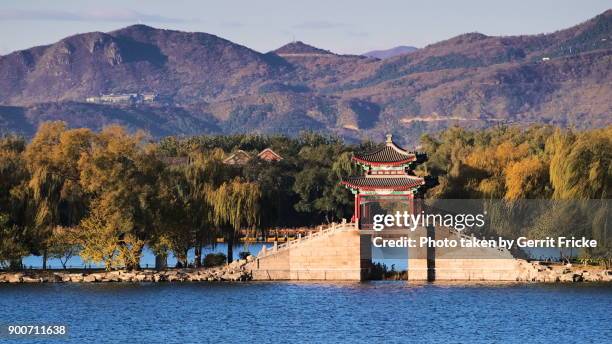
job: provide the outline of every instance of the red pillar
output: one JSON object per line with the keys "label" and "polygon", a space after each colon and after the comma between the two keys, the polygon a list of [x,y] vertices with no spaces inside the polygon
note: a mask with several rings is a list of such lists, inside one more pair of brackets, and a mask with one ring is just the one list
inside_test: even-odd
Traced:
{"label": "red pillar", "polygon": [[354,207],[355,207],[353,216],[354,222],[358,222],[360,215],[360,196],[359,194],[355,194],[355,203]]}
{"label": "red pillar", "polygon": [[354,213],[352,217],[352,222],[356,222],[357,214],[357,202],[358,204],[357,194],[355,194],[354,197]]}
{"label": "red pillar", "polygon": [[[359,214],[360,218],[362,217],[369,220],[370,216],[370,212],[369,203],[366,203],[364,207],[364,216],[361,216],[361,209],[359,209]],[[360,207],[362,202],[360,199]],[[360,226],[361,228],[361,225]]]}
{"label": "red pillar", "polygon": [[412,214],[416,214],[418,211],[415,206],[414,198],[413,194],[408,194],[408,200],[410,211]]}

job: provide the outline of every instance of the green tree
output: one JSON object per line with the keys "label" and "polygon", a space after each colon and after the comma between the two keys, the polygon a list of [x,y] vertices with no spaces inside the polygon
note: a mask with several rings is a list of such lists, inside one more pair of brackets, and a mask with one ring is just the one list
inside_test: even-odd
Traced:
{"label": "green tree", "polygon": [[44,122],[39,129],[24,153],[30,177],[28,184],[34,214],[31,226],[35,229],[36,245],[43,254],[43,269],[46,269],[48,242],[54,228],[58,226],[72,226],[79,222],[86,211],[86,201],[78,180],[79,174],[77,167],[80,156],[89,150],[91,145],[92,133],[87,129],[80,129],[68,130],[64,122]]}
{"label": "green tree", "polygon": [[81,250],[78,229],[74,227],[55,227],[53,232],[47,243],[49,257],[58,259],[65,270],[67,267],[67,262],[73,257],[79,255]]}
{"label": "green tree", "polygon": [[571,132],[558,130],[547,142],[547,150],[551,153],[550,172],[550,177],[554,190],[554,197],[558,199],[596,199],[609,198],[611,194],[612,162],[612,126],[609,127],[575,134]]}
{"label": "green tree", "polygon": [[341,178],[357,172],[353,171],[350,159],[349,148],[339,143],[328,144],[315,139],[317,146],[306,145],[299,152],[300,161],[299,170],[296,174],[293,191],[300,197],[294,208],[298,211],[311,214],[315,221],[322,219],[328,222],[347,216],[352,212],[352,202],[349,191],[340,186]]}
{"label": "green tree", "polygon": [[23,156],[26,144],[24,139],[16,136],[0,137],[0,267],[21,268],[21,258],[29,253],[31,243],[34,239],[31,232],[31,228],[27,226],[29,198],[27,184],[29,177]]}
{"label": "green tree", "polygon": [[22,265],[21,261],[22,257],[28,254],[28,250],[26,246],[26,239],[24,236],[24,231],[14,224],[10,224],[9,216],[6,214],[0,213],[0,268],[20,269]]}
{"label": "green tree", "polygon": [[293,207],[297,197],[292,188],[294,182],[295,166],[286,159],[276,162],[270,162],[259,159],[252,159],[244,168],[242,174],[248,181],[259,184],[262,193],[261,198],[261,207],[262,211],[260,221],[261,228],[265,231],[270,228],[293,225],[299,220],[299,216]]}
{"label": "green tree", "polygon": [[229,264],[233,259],[233,248],[235,240],[241,229],[248,228],[253,228],[258,225],[260,212],[259,205],[261,194],[260,188],[257,184],[246,182],[239,178],[235,178],[229,182],[226,182],[216,189],[207,190],[205,194],[206,198],[212,209],[212,222],[222,230],[227,240],[227,258]]}
{"label": "green tree", "polygon": [[194,221],[201,215],[194,213],[193,203],[190,201],[189,184],[186,174],[185,168],[181,166],[175,167],[170,166],[165,171],[158,185],[158,190],[160,199],[159,218],[160,224],[152,235],[150,239],[151,248],[156,255],[156,269],[164,268],[169,250],[173,252],[179,263],[183,266],[187,266],[187,253],[194,244]]}
{"label": "green tree", "polygon": [[214,240],[214,234],[211,228],[211,216],[212,209],[206,198],[206,192],[221,185],[223,181],[237,171],[230,171],[229,167],[223,164],[224,154],[222,150],[217,148],[203,153],[192,153],[192,163],[188,165],[185,171],[186,185],[185,191],[186,205],[190,212],[190,226],[194,230],[195,250],[194,265],[199,268],[202,263],[202,248],[205,243],[212,243]]}
{"label": "green tree", "polygon": [[[88,217],[80,224],[90,231],[101,230],[107,239],[87,241],[83,242],[84,252],[104,252],[104,254],[90,255],[97,258],[104,257],[105,261],[114,264],[117,260],[110,252],[118,252],[121,262],[125,263],[127,269],[138,269],[143,245],[155,231],[159,199],[156,186],[159,180],[163,165],[157,154],[154,146],[147,143],[147,137],[144,133],[128,134],[121,126],[111,126],[106,128],[97,136],[90,152],[82,155],[79,164],[81,186],[93,197],[92,209]],[[97,245],[111,245],[108,247],[92,247]],[[86,239],[93,239],[93,233],[90,234]]]}

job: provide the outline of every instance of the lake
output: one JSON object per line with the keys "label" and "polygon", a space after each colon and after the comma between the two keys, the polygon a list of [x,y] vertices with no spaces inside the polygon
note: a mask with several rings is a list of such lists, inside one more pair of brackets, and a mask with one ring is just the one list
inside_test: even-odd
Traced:
{"label": "lake", "polygon": [[[384,251],[379,248],[373,247],[372,252],[373,262],[385,264],[388,268],[392,268],[396,270],[407,270],[407,250],[401,250],[401,254],[397,255],[388,255],[389,250]],[[543,260],[549,258],[557,259],[560,255],[559,249],[549,248],[536,248],[523,250],[532,258]],[[264,245],[269,249],[274,245],[270,243],[251,243],[235,245],[233,253],[234,259],[238,259],[240,252],[249,252],[254,255],[258,254]],[[142,253],[140,265],[143,268],[155,267],[155,255],[146,245]],[[72,268],[82,268],[86,266],[101,268],[105,266],[101,263],[91,263],[85,264],[79,256],[74,256],[69,259],[67,263],[67,267]],[[29,255],[21,260],[26,268],[42,268],[42,256]],[[209,245],[203,247],[203,256],[210,253],[227,253],[227,243],[220,243],[213,246]],[[60,259],[50,258],[46,261],[49,269],[62,269]],[[576,256],[581,252],[578,250],[572,250],[566,249],[561,251],[564,256]],[[167,261],[169,267],[174,267],[177,262],[176,258],[170,251]],[[194,248],[188,251],[187,257],[189,262],[193,262],[195,255]]]}
{"label": "lake", "polygon": [[[250,252],[254,255],[258,254],[264,245],[271,249],[274,244],[254,243],[242,244],[234,246],[233,258],[238,260],[240,252]],[[140,264],[141,268],[155,267],[155,255],[147,245],[143,249]],[[101,263],[97,263],[85,264],[80,256],[74,256],[69,259],[67,263],[67,267],[72,268],[81,268],[87,266],[102,268],[105,266]],[[42,256],[29,255],[21,260],[26,268],[42,268]],[[203,247],[203,256],[210,253],[227,253],[227,243],[220,243],[213,246],[209,245]],[[59,259],[49,258],[47,261],[48,268],[61,269],[62,265]],[[177,262],[176,257],[170,251],[167,261],[169,267],[174,267]],[[187,254],[188,262],[193,262],[195,255],[193,247]]]}
{"label": "lake", "polygon": [[[378,281],[362,283],[342,283],[250,282],[246,283],[46,284],[0,284],[0,324],[64,324],[68,326],[68,335],[50,342],[144,343],[229,342],[256,343],[280,342],[353,343],[405,343],[409,342],[440,343],[490,342],[523,343],[609,342],[612,337],[612,287],[608,285],[582,284],[561,285],[527,284],[411,284],[401,281]],[[22,339],[11,342],[26,343],[33,339]]]}

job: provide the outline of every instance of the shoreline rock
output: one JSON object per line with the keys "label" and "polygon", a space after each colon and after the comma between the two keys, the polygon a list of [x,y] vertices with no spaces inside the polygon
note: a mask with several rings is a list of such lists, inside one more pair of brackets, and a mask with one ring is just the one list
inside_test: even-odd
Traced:
{"label": "shoreline rock", "polygon": [[526,262],[528,261],[521,261],[521,265],[517,282],[563,283],[592,282],[612,282],[612,270],[608,270],[596,267],[567,264],[563,265],[553,264],[549,264],[538,261]]}
{"label": "shoreline rock", "polygon": [[158,271],[154,270],[138,270],[132,271],[124,270],[80,272],[67,271],[39,270],[31,270],[14,272],[6,271],[0,272],[0,283],[88,283],[111,282],[131,282],[135,283],[146,282],[190,282],[213,281],[247,281],[252,279],[251,272],[246,269],[247,260],[239,260],[224,266],[209,268],[199,268],[171,269]]}
{"label": "shoreline rock", "polygon": [[[154,270],[141,270],[131,271],[123,270],[82,272],[66,271],[56,271],[50,270],[46,271],[34,270],[12,272],[6,271],[0,273],[0,283],[88,283],[111,282],[129,282],[133,283],[150,282],[156,283],[161,282],[180,282],[249,281],[253,279],[251,272],[248,268],[248,264],[253,258],[245,260],[237,260],[227,265],[210,268],[198,268],[171,269],[158,271]],[[521,260],[516,282],[533,283],[569,283],[592,282],[612,282],[612,271],[596,267],[587,267],[580,265],[568,265],[549,264],[537,261],[530,262]]]}

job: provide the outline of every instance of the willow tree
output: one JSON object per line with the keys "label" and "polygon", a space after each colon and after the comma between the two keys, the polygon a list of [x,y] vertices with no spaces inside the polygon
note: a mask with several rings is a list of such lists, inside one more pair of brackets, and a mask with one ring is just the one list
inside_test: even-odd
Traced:
{"label": "willow tree", "polygon": [[[449,128],[433,136],[425,134],[421,139],[421,144],[429,159],[416,169],[438,180],[438,186],[428,190],[427,197],[438,198],[505,198],[511,200],[524,196],[537,198],[548,197],[551,190],[547,172],[549,159],[545,151],[546,141],[552,134],[553,130],[551,126],[536,126],[525,128],[510,126],[498,126],[484,130],[468,130],[457,127]],[[529,194],[523,196],[524,191]],[[529,190],[523,190],[524,186]]]}
{"label": "willow tree", "polygon": [[[119,252],[120,256],[128,269],[138,269],[144,241],[148,240],[155,228],[156,212],[159,200],[156,187],[163,167],[153,146],[148,144],[146,135],[142,133],[128,134],[124,128],[117,126],[111,126],[106,128],[98,135],[90,152],[83,154],[79,162],[81,186],[92,196],[92,208],[88,217],[81,222],[81,226],[90,232],[83,244],[83,252]],[[95,234],[97,230],[107,240],[98,240]]]}
{"label": "willow tree", "polygon": [[22,154],[25,149],[25,140],[14,136],[0,137],[0,267],[7,266],[20,269],[22,257],[28,254],[28,244],[32,239],[27,227],[27,204],[28,200],[27,191],[28,172]]}
{"label": "willow tree", "polygon": [[505,176],[506,191],[504,197],[507,200],[517,200],[523,198],[549,198],[550,191],[548,174],[549,170],[547,162],[540,157],[533,155],[512,163],[507,166],[504,172]]}
{"label": "willow tree", "polygon": [[160,205],[158,211],[158,218],[159,224],[150,239],[149,244],[156,257],[155,264],[155,268],[159,270],[165,268],[167,264],[167,257],[169,252],[173,252],[179,263],[183,266],[187,266],[187,253],[193,245],[192,222],[197,215],[192,212],[189,196],[189,189],[183,166],[169,166],[162,172],[163,175],[158,184],[158,190],[160,201]]}
{"label": "willow tree", "polygon": [[186,202],[186,206],[189,210],[190,214],[188,217],[191,227],[194,231],[194,249],[195,253],[194,262],[195,267],[200,267],[202,262],[202,248],[205,242],[213,242],[213,232],[210,230],[212,210],[206,197],[209,191],[221,186],[224,180],[229,177],[229,168],[223,163],[224,153],[221,149],[215,149],[209,152],[199,153],[192,153],[191,162],[183,172],[186,182],[185,194]]}
{"label": "willow tree", "polygon": [[38,248],[42,250],[43,260],[43,269],[46,269],[47,251],[48,242],[53,233],[53,229],[58,226],[72,226],[79,222],[86,211],[86,204],[83,191],[79,184],[79,172],[77,166],[81,155],[90,149],[93,134],[87,129],[80,129],[68,130],[65,123],[59,122],[48,122],[41,124],[37,132],[24,154],[30,177],[28,184],[33,209],[32,226],[35,230],[38,241]]}
{"label": "willow tree", "polygon": [[475,147],[465,160],[465,167],[461,173],[465,173],[467,178],[469,178],[468,184],[472,185],[481,195],[487,198],[502,198],[506,193],[506,177],[507,167],[524,157],[529,155],[529,145],[525,143],[516,144],[510,140],[505,140],[496,145],[482,146]]}
{"label": "willow tree", "polygon": [[[612,125],[605,128],[575,133],[559,130],[547,141],[546,148],[551,155],[550,170],[550,177],[554,190],[553,198],[560,200],[573,200],[566,203],[573,209],[577,208],[588,209],[582,211],[588,215],[582,230],[570,221],[562,222],[567,228],[571,228],[571,234],[577,236],[582,234],[597,239],[600,244],[598,249],[589,249],[584,251],[585,254],[598,256],[604,258],[608,267],[612,259],[609,249],[610,238],[609,233],[609,199],[612,192],[611,176],[612,172]],[[589,201],[576,202],[576,200],[591,200]],[[561,218],[562,214],[553,218]]]}
{"label": "willow tree", "polygon": [[175,165],[169,164],[164,170],[158,186],[160,201],[160,230],[155,233],[151,241],[151,247],[159,258],[155,260],[162,262],[168,251],[172,251],[181,265],[187,265],[187,252],[194,247],[194,267],[200,267],[202,263],[202,249],[204,244],[213,243],[215,238],[211,216],[212,208],[207,200],[206,196],[210,190],[214,190],[233,175],[235,171],[223,163],[224,153],[221,149],[200,152],[197,148],[185,149],[168,149],[165,145],[170,141],[166,139],[164,144],[159,146],[159,150],[169,153],[189,154],[190,163],[186,165],[181,164]]}
{"label": "willow tree", "polygon": [[253,228],[258,225],[260,208],[259,203],[261,196],[261,192],[259,186],[254,183],[246,182],[239,178],[234,178],[233,180],[224,183],[215,189],[206,190],[205,196],[207,201],[211,207],[211,219],[214,224],[220,228],[224,236],[227,240],[227,262],[230,263],[233,259],[233,248],[237,234],[244,228]]}
{"label": "willow tree", "polygon": [[553,197],[557,199],[602,199],[609,198],[612,192],[612,184],[609,179],[612,174],[612,125],[605,128],[575,134],[559,130],[547,141],[547,150],[551,153],[550,172],[550,177],[554,190]]}

